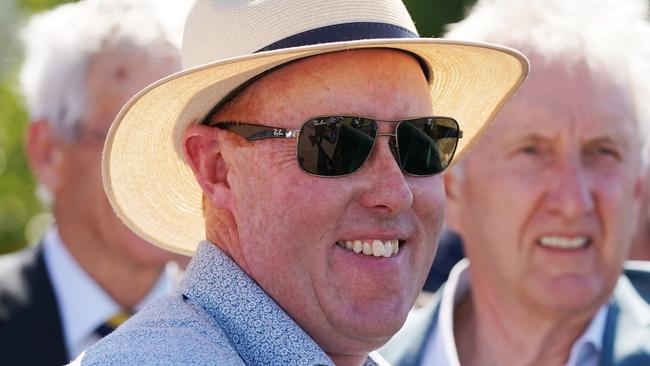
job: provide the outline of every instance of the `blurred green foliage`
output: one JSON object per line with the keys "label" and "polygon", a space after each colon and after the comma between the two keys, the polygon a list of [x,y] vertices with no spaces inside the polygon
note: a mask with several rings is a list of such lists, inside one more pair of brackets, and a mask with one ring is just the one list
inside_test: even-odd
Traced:
{"label": "blurred green foliage", "polygon": [[18,3],[20,8],[21,8],[29,13],[39,12],[45,10],[49,9],[57,5],[70,2],[74,2],[74,0],[19,0]]}
{"label": "blurred green foliage", "polygon": [[37,239],[39,232],[38,223],[43,222],[41,214],[45,209],[35,195],[35,183],[25,158],[23,145],[24,133],[28,118],[18,87],[17,76],[21,59],[19,32],[21,26],[30,14],[47,9],[59,4],[71,1],[53,0],[0,0],[0,71],[0,253],[16,250]]}
{"label": "blurred green foliage", "polygon": [[[0,0],[0,254],[18,249],[30,242],[38,239],[43,220],[41,213],[46,210],[35,196],[35,183],[24,156],[23,143],[25,127],[27,123],[28,117],[18,90],[17,78],[21,57],[18,36],[21,25],[29,15],[73,0]],[[405,2],[422,36],[438,36],[442,33],[444,24],[461,20],[465,8],[475,0],[406,0]]]}
{"label": "blurred green foliage", "polygon": [[26,237],[24,228],[31,217],[42,208],[34,196],[34,183],[24,157],[22,144],[24,127],[26,119],[26,114],[15,91],[11,89],[11,82],[3,82],[0,86],[0,216],[0,253],[19,248],[26,243]]}
{"label": "blurred green foliage", "polygon": [[456,22],[462,19],[466,12],[467,8],[474,4],[476,0],[404,0],[405,3],[415,23],[419,33],[423,37],[440,37],[444,31],[444,25]]}

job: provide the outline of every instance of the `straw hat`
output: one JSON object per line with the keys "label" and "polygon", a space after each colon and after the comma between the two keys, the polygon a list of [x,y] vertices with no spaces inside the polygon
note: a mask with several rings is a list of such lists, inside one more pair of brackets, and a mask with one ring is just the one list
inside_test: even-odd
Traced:
{"label": "straw hat", "polygon": [[206,237],[201,207],[201,190],[183,156],[181,144],[182,136],[187,127],[201,120],[217,102],[242,83],[264,71],[292,60],[329,52],[363,48],[391,48],[404,50],[419,56],[431,71],[431,96],[436,114],[456,118],[465,134],[459,142],[457,157],[461,155],[495,116],[500,107],[523,81],[528,71],[528,60],[520,53],[511,49],[493,45],[436,39],[418,38],[416,29],[403,3],[395,0],[197,0],[187,19],[182,54],[184,70],[151,85],[132,98],[123,108],[112,125],[105,144],[103,162],[104,185],[108,198],[120,218],[137,234],[160,247],[179,253],[192,254],[199,241]]}

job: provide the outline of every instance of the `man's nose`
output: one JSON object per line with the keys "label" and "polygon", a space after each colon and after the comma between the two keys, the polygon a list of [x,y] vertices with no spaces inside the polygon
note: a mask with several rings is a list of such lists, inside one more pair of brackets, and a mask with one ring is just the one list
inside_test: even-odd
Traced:
{"label": "man's nose", "polygon": [[546,196],[546,201],[549,208],[554,212],[570,220],[579,218],[594,210],[594,204],[593,189],[590,177],[584,166],[580,162],[579,158],[570,158],[563,161],[554,168],[554,173],[549,177],[550,183],[550,188]]}
{"label": "man's nose", "polygon": [[392,215],[402,212],[410,208],[413,203],[413,194],[404,174],[399,167],[397,160],[397,156],[391,149],[389,142],[390,136],[378,136],[368,161],[360,172],[366,180],[363,191],[360,193],[359,200],[363,206],[376,210],[383,214]]}

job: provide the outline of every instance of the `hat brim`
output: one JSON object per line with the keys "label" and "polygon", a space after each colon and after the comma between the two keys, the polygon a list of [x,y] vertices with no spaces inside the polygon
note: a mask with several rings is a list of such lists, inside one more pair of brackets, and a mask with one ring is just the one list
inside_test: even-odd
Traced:
{"label": "hat brim", "polygon": [[123,107],[110,128],[104,148],[102,166],[105,191],[117,215],[138,235],[159,247],[182,254],[192,254],[200,240],[205,240],[205,225],[202,210],[202,192],[190,168],[184,161],[181,144],[183,133],[189,125],[199,122],[217,102],[242,83],[269,69],[293,60],[325,53],[363,48],[388,48],[404,50],[420,57],[431,70],[431,96],[435,115],[454,117],[459,123],[464,134],[458,145],[455,159],[460,158],[474,142],[476,137],[490,124],[502,106],[525,79],[529,67],[527,59],[516,50],[489,44],[420,38],[416,39],[388,39],[341,42],[278,50],[233,58],[189,69],[172,75],[149,86],[136,95]]}

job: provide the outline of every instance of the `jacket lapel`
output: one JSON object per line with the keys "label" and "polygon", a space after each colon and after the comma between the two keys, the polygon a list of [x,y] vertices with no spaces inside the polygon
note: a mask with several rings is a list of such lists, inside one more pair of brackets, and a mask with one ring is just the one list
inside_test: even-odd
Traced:
{"label": "jacket lapel", "polygon": [[11,364],[48,365],[65,363],[69,361],[63,338],[63,332],[57,303],[44,261],[42,244],[35,248],[29,249],[11,255],[5,259],[13,263],[6,263],[12,268],[6,272],[0,282],[0,342],[3,346],[2,361]]}
{"label": "jacket lapel", "polygon": [[624,274],[620,278],[615,288],[607,318],[603,341],[603,349],[601,355],[601,366],[623,366],[650,365],[650,306],[644,298],[650,294],[642,292],[650,287],[650,273],[648,264],[641,264],[646,268],[635,267],[635,263],[627,263]]}

